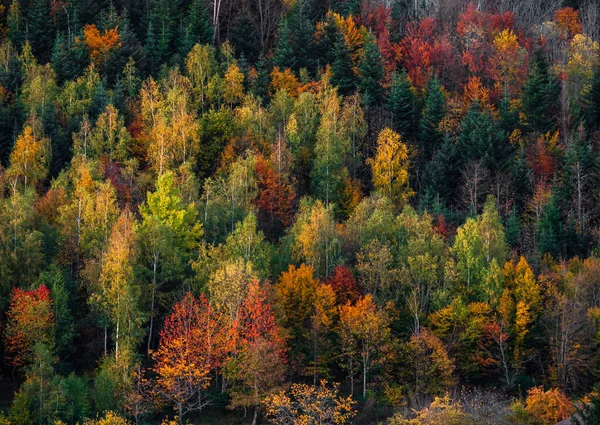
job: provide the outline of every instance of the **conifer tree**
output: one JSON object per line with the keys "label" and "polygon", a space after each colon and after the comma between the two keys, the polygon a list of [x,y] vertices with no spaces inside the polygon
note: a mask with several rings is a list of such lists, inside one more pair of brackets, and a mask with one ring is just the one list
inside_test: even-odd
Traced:
{"label": "conifer tree", "polygon": [[360,82],[360,89],[365,105],[370,106],[377,104],[381,99],[383,92],[381,84],[384,74],[383,62],[381,54],[375,38],[372,34],[368,34],[365,38],[364,49],[358,68],[361,77]]}
{"label": "conifer tree", "polygon": [[41,58],[41,62],[45,62],[49,57],[54,36],[54,28],[48,19],[50,15],[50,5],[48,0],[33,0],[27,9],[26,18],[26,37],[31,45],[33,52],[37,58]]}
{"label": "conifer tree", "polygon": [[433,77],[429,82],[427,90],[427,95],[422,117],[419,124],[419,146],[420,156],[425,159],[429,159],[434,151],[442,145],[443,135],[438,131],[438,127],[445,114],[446,102],[442,93],[440,83],[437,77]]}
{"label": "conifer tree", "polygon": [[296,63],[296,58],[291,43],[291,37],[289,25],[286,19],[282,19],[279,24],[277,36],[277,43],[274,52],[272,62],[273,60],[273,66],[276,66],[283,70],[287,68],[291,69],[295,69]]}
{"label": "conifer tree", "polygon": [[534,54],[530,73],[523,92],[522,99],[523,109],[529,129],[544,134],[554,130],[556,127],[555,119],[559,102],[560,86],[555,75],[553,75],[542,50],[538,49]]}
{"label": "conifer tree", "polygon": [[388,109],[392,114],[392,125],[393,129],[401,134],[404,139],[412,141],[416,140],[418,133],[418,120],[419,110],[418,99],[414,92],[406,71],[399,74],[395,72],[392,77],[392,82],[386,104]]}
{"label": "conifer tree", "polygon": [[585,124],[587,130],[590,135],[600,130],[600,62],[595,67],[589,90],[584,99],[584,103],[583,108]]}
{"label": "conifer tree", "polygon": [[206,0],[193,0],[188,7],[187,13],[184,19],[184,26],[183,33],[181,38],[180,51],[182,55],[187,55],[195,44],[209,44],[212,42],[213,34],[213,30]]}
{"label": "conifer tree", "polygon": [[559,258],[562,251],[562,221],[560,212],[556,204],[555,196],[551,195],[547,203],[544,207],[539,221],[537,227],[539,240],[538,243],[538,251],[542,254],[550,254],[555,258]]}
{"label": "conifer tree", "polygon": [[313,42],[314,26],[310,19],[310,5],[308,0],[301,0],[296,2],[288,16],[288,23],[291,35],[291,40],[296,60],[296,65],[298,70],[305,69],[310,72],[314,71],[315,63]]}
{"label": "conifer tree", "polygon": [[331,81],[332,85],[337,86],[340,94],[345,96],[351,93],[355,90],[357,81],[356,75],[353,68],[349,49],[342,35],[338,31],[333,50],[333,61],[331,65],[332,74]]}

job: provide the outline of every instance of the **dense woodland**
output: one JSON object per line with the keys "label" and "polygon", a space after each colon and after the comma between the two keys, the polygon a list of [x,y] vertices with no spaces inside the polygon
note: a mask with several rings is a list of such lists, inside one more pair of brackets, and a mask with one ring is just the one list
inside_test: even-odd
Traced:
{"label": "dense woodland", "polygon": [[0,14],[0,424],[225,424],[552,425],[578,412],[578,425],[600,425],[600,297],[600,2],[543,0],[329,0],[2,0]]}

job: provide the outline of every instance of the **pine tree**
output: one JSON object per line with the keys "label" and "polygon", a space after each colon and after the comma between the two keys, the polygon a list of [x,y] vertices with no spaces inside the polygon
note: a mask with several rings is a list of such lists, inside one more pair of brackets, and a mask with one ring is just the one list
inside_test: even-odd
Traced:
{"label": "pine tree", "polygon": [[313,41],[314,25],[310,19],[310,6],[308,0],[301,0],[296,2],[292,9],[288,15],[288,23],[291,36],[291,41],[296,61],[297,70],[304,69],[313,73],[315,66]]}
{"label": "pine tree", "polygon": [[25,25],[19,1],[17,0],[12,0],[10,6],[7,17],[8,34],[8,39],[13,43],[14,47],[20,50],[25,38]]}
{"label": "pine tree", "polygon": [[491,171],[498,171],[504,169],[510,156],[509,146],[504,133],[495,123],[489,113],[482,111],[479,101],[474,101],[470,107],[467,114],[461,124],[461,129],[459,138],[460,150],[464,164],[471,160],[482,160],[484,167]]}
{"label": "pine tree", "polygon": [[559,102],[559,97],[561,89],[557,79],[552,73],[542,50],[538,49],[534,54],[530,73],[523,92],[522,99],[523,110],[526,118],[529,129],[544,134],[554,130],[556,127],[555,119]]}
{"label": "pine tree", "polygon": [[418,120],[419,110],[418,99],[414,92],[406,71],[404,71],[400,74],[394,73],[392,77],[392,81],[387,101],[387,108],[392,114],[392,123],[393,129],[401,134],[404,139],[411,141],[415,141],[418,134]]}
{"label": "pine tree", "polygon": [[445,137],[442,145],[433,155],[432,159],[428,162],[424,168],[421,183],[421,194],[434,198],[439,197],[440,201],[444,204],[452,200],[457,185],[454,182],[458,181],[460,175],[459,160],[458,162],[459,155],[454,141],[449,137]]}
{"label": "pine tree", "polygon": [[323,68],[328,64],[333,66],[336,56],[336,43],[342,38],[332,14],[328,14],[326,20],[321,23],[322,27],[319,36],[315,41],[315,51],[313,54],[316,58],[316,68]]}
{"label": "pine tree", "polygon": [[184,19],[184,28],[180,51],[185,57],[195,44],[211,44],[213,37],[213,30],[206,0],[192,0],[188,7],[187,14]]}
{"label": "pine tree", "polygon": [[147,72],[152,75],[156,73],[160,64],[157,55],[157,42],[153,23],[149,22],[147,29],[144,50],[145,63]]}
{"label": "pine tree", "polygon": [[539,240],[538,243],[538,251],[542,254],[550,254],[555,258],[559,258],[562,251],[562,221],[559,209],[557,207],[554,194],[552,195],[544,207],[537,227]]}
{"label": "pine tree", "polygon": [[334,45],[333,54],[334,59],[331,68],[332,72],[331,83],[335,86],[337,86],[340,94],[345,96],[352,93],[356,87],[356,75],[353,68],[349,49],[341,33],[337,33],[337,39]]}
{"label": "pine tree", "polygon": [[434,76],[429,82],[427,90],[427,96],[421,120],[419,125],[420,133],[420,139],[419,144],[421,155],[427,158],[441,145],[444,136],[438,131],[438,127],[445,114],[446,103],[438,78]]}
{"label": "pine tree", "polygon": [[279,24],[277,39],[277,43],[272,57],[273,66],[276,66],[283,70],[287,68],[291,69],[295,69],[296,65],[296,58],[291,44],[289,24],[286,19],[282,19]]}
{"label": "pine tree", "polygon": [[26,18],[27,30],[27,39],[30,43],[34,54],[43,63],[50,59],[50,54],[51,48],[54,38],[54,29],[49,19],[50,13],[50,6],[48,0],[32,0],[27,10]]}
{"label": "pine tree", "polygon": [[520,218],[515,207],[513,207],[508,217],[506,224],[506,228],[505,233],[507,245],[512,248],[518,248],[520,244],[522,239],[521,234],[522,226]]}
{"label": "pine tree", "polygon": [[600,130],[600,62],[595,67],[593,76],[591,82],[589,92],[584,96],[583,112],[586,129],[590,135],[591,135]]}
{"label": "pine tree", "polygon": [[518,129],[520,125],[519,120],[519,112],[516,108],[512,108],[510,99],[507,92],[505,92],[500,102],[499,111],[499,127],[504,131],[506,135],[510,135],[515,129]]}
{"label": "pine tree", "polygon": [[266,103],[269,84],[269,78],[267,66],[265,58],[263,54],[261,53],[255,67],[256,71],[256,75],[252,82],[250,89],[251,93],[258,97],[263,103]]}
{"label": "pine tree", "polygon": [[383,89],[381,85],[381,81],[384,75],[383,60],[381,55],[375,38],[372,34],[368,34],[365,38],[364,50],[358,67],[361,78],[360,81],[360,89],[365,105],[372,106],[378,103],[381,99],[383,93]]}

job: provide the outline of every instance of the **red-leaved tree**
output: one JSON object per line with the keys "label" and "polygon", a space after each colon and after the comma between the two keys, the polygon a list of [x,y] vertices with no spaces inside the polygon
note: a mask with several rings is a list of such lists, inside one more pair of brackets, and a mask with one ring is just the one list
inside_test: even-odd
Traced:
{"label": "red-leaved tree", "polygon": [[54,341],[54,318],[49,288],[42,284],[38,289],[27,291],[18,288],[14,288],[11,295],[10,305],[7,314],[7,322],[5,330],[5,340],[8,364],[18,367],[26,365],[32,360],[34,346],[39,343],[46,344],[52,348]]}
{"label": "red-leaved tree", "polygon": [[179,421],[187,412],[198,411],[210,403],[210,399],[206,397],[205,391],[210,385],[212,371],[219,367],[223,357],[224,341],[221,323],[207,299],[203,296],[196,298],[189,293],[173,307],[171,314],[167,318],[160,336],[159,348],[151,354],[156,364],[153,369],[157,376],[156,381],[156,390],[162,399],[173,406],[178,413]]}

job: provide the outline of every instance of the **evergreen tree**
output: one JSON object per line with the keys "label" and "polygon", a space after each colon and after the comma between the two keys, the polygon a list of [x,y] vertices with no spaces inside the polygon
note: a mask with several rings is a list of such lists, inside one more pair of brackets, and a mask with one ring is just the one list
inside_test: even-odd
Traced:
{"label": "evergreen tree", "polygon": [[418,99],[414,92],[406,71],[404,71],[400,74],[394,73],[392,77],[392,82],[386,104],[388,109],[392,114],[392,126],[394,130],[400,133],[405,140],[416,141],[418,133],[418,120],[419,110]]}
{"label": "evergreen tree", "polygon": [[523,111],[525,115],[529,129],[543,134],[552,131],[556,128],[555,118],[557,113],[561,88],[556,76],[552,72],[549,66],[542,50],[538,49],[535,53],[532,61],[531,70],[523,92],[522,99]]}
{"label": "evergreen tree", "polygon": [[588,403],[584,403],[581,407],[577,407],[577,414],[572,417],[573,423],[576,425],[594,425],[600,423],[600,396],[597,391],[590,394],[590,399]]}
{"label": "evergreen tree", "polygon": [[249,13],[243,13],[238,16],[233,24],[231,32],[230,40],[234,47],[236,52],[247,57],[251,62],[255,62],[262,52],[259,32],[258,32],[256,23]]}
{"label": "evergreen tree", "polygon": [[187,14],[184,19],[184,25],[183,34],[181,38],[181,46],[180,51],[183,56],[187,55],[195,44],[210,44],[213,40],[213,30],[211,22],[211,18],[206,0],[192,0],[188,7]]}
{"label": "evergreen tree", "polygon": [[355,90],[357,81],[356,75],[353,68],[349,49],[342,34],[338,33],[336,43],[335,41],[333,52],[333,62],[331,66],[332,73],[331,82],[334,86],[337,86],[340,94],[345,96],[352,93]]}
{"label": "evergreen tree", "polygon": [[519,111],[515,108],[511,108],[511,101],[509,97],[507,92],[505,92],[500,102],[499,111],[499,126],[505,133],[508,137],[513,131],[513,130],[518,129],[520,125],[519,120]]}
{"label": "evergreen tree", "polygon": [[383,92],[381,84],[384,74],[383,60],[375,38],[372,34],[368,34],[365,38],[364,49],[359,65],[359,72],[361,77],[360,82],[360,89],[365,105],[372,106],[378,103],[381,99]]}
{"label": "evergreen tree", "polygon": [[445,114],[446,103],[438,78],[434,76],[429,82],[427,90],[427,95],[423,112],[419,125],[419,155],[424,159],[430,158],[432,154],[442,143],[443,139],[443,135],[438,131],[438,127]]}
{"label": "evergreen tree", "polygon": [[287,68],[291,69],[295,69],[296,65],[296,58],[291,44],[289,24],[286,19],[282,19],[279,24],[277,36],[277,41],[273,55],[272,61],[273,65],[278,67],[282,70]]}
{"label": "evergreen tree", "polygon": [[482,111],[479,101],[474,101],[470,107],[467,114],[461,124],[461,130],[459,138],[459,149],[464,164],[471,160],[482,160],[482,165],[492,172],[497,172],[505,168],[510,156],[510,145],[508,145],[504,132],[498,127],[488,112]]}
{"label": "evergreen tree", "polygon": [[25,38],[25,24],[20,6],[19,0],[12,0],[10,6],[7,17],[8,38],[13,44],[16,48],[20,50]]}
{"label": "evergreen tree", "polygon": [[147,29],[146,38],[144,48],[144,54],[146,69],[149,74],[154,75],[157,71],[160,65],[159,58],[157,55],[157,43],[156,36],[153,23],[149,22]]}
{"label": "evergreen tree", "polygon": [[55,40],[54,46],[52,50],[51,61],[52,67],[56,74],[57,83],[62,84],[67,81],[74,80],[80,76],[88,65],[89,59],[87,51],[82,43],[77,43],[73,40],[70,40],[62,34],[58,34]]}
{"label": "evergreen tree", "polygon": [[583,100],[583,114],[585,122],[586,131],[591,135],[600,130],[600,62],[595,67],[589,90]]}
{"label": "evergreen tree", "polygon": [[508,217],[506,224],[506,228],[505,233],[507,245],[512,248],[518,248],[522,239],[521,235],[522,227],[521,221],[519,216],[515,207],[513,207]]}
{"label": "evergreen tree", "polygon": [[559,258],[562,251],[562,242],[563,238],[562,223],[560,212],[556,204],[555,196],[552,195],[544,207],[539,221],[537,226],[538,234],[538,250],[540,254],[550,254],[555,258]]}
{"label": "evergreen tree", "polygon": [[256,71],[256,75],[251,85],[250,89],[251,93],[258,97],[263,103],[266,103],[269,84],[269,75],[265,58],[263,54],[261,53],[255,67]]}
{"label": "evergreen tree", "polygon": [[321,28],[319,36],[315,41],[315,51],[312,56],[316,56],[316,68],[323,68],[328,64],[333,66],[336,56],[336,45],[342,37],[338,30],[335,20],[332,14],[328,14],[326,20],[321,23]]}
{"label": "evergreen tree", "polygon": [[313,73],[315,66],[313,40],[314,26],[310,19],[310,5],[308,0],[298,0],[288,15],[288,23],[291,41],[296,61],[297,70],[304,69]]}
{"label": "evergreen tree", "polygon": [[428,162],[424,168],[420,184],[422,195],[434,199],[438,198],[441,203],[445,205],[452,200],[457,186],[455,182],[459,180],[460,176],[460,171],[458,158],[458,154],[454,141],[449,137],[445,137],[442,145],[433,155],[432,159]]}
{"label": "evergreen tree", "polygon": [[34,55],[43,63],[49,60],[51,48],[54,38],[54,28],[49,18],[50,14],[50,5],[48,0],[32,0],[27,10],[26,19],[26,37],[31,45]]}

